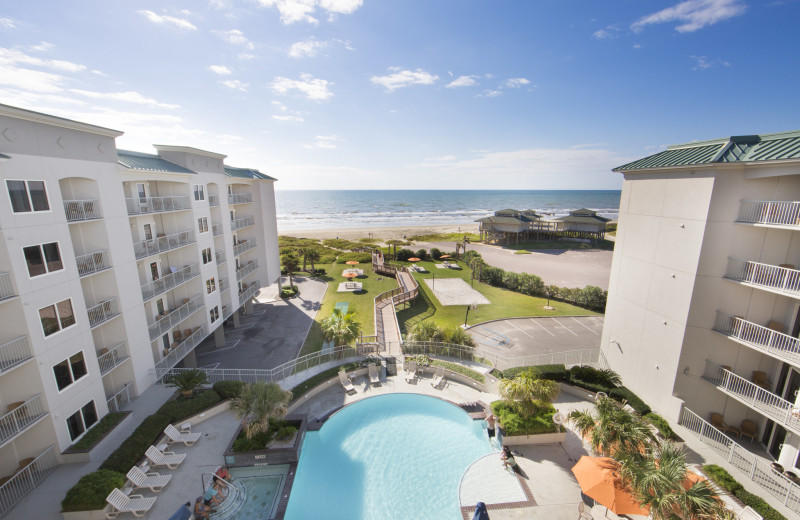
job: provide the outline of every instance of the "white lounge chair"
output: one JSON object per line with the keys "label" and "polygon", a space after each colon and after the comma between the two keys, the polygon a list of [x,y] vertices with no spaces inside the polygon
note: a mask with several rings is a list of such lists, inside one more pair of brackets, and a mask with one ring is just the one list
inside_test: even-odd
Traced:
{"label": "white lounge chair", "polygon": [[444,368],[443,366],[438,366],[435,371],[434,375],[431,381],[431,385],[435,388],[439,388],[441,386],[445,383]]}
{"label": "white lounge chair", "polygon": [[106,498],[107,503],[111,505],[111,510],[105,513],[105,517],[109,519],[115,519],[119,513],[129,512],[138,517],[144,516],[152,507],[156,500],[156,497],[150,497],[146,498],[141,495],[127,495],[116,487]]}
{"label": "white lounge chair", "polygon": [[407,382],[412,382],[416,379],[417,375],[417,361],[409,361],[406,367],[405,372],[405,378]]}
{"label": "white lounge chair", "polygon": [[350,391],[357,392],[351,381],[347,376],[345,371],[342,370],[338,372],[340,382],[344,388],[347,393],[352,392]]}
{"label": "white lounge chair", "polygon": [[136,466],[135,466],[127,473],[127,477],[135,489],[146,488],[150,489],[152,492],[159,493],[169,482],[172,476],[173,475],[161,475],[155,472],[150,472],[146,473]]}
{"label": "white lounge chair", "polygon": [[174,426],[170,424],[165,428],[164,433],[168,439],[168,444],[171,445],[176,442],[180,442],[187,446],[191,446],[199,439],[202,434],[200,433],[183,433],[177,430]]}
{"label": "white lounge chair", "polygon": [[175,469],[183,462],[186,457],[186,454],[176,454],[168,451],[162,452],[155,447],[150,445],[145,454],[148,459],[154,467],[159,466],[165,466],[171,469]]}
{"label": "white lounge chair", "polygon": [[371,384],[379,384],[380,380],[377,367],[374,363],[370,363],[368,366],[369,375]]}

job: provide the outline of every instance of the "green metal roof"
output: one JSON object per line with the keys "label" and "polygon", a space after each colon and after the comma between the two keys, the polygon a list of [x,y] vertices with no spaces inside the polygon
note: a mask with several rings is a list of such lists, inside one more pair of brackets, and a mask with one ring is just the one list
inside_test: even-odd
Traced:
{"label": "green metal roof", "polygon": [[800,131],[791,131],[771,134],[738,136],[713,140],[669,146],[667,150],[612,169],[619,172],[657,168],[664,168],[722,163],[747,163],[768,161],[800,159]]}
{"label": "green metal roof", "polygon": [[137,152],[117,150],[118,159],[117,163],[129,169],[136,170],[175,173],[189,173],[194,174],[194,172],[174,163],[167,161],[156,155],[148,154]]}
{"label": "green metal roof", "polygon": [[225,172],[227,176],[231,177],[244,178],[248,178],[260,180],[270,180],[277,181],[277,179],[262,173],[255,169],[247,168],[240,168],[225,166]]}
{"label": "green metal roof", "polygon": [[554,219],[563,222],[582,223],[604,223],[610,221],[611,219],[600,216],[598,216],[596,211],[585,208],[570,211],[568,216],[561,217]]}

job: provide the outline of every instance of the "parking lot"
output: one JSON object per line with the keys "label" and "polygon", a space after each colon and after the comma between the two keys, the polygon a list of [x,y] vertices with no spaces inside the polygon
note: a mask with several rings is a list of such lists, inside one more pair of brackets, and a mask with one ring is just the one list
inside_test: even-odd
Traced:
{"label": "parking lot", "polygon": [[511,358],[576,350],[599,349],[604,316],[568,316],[506,319],[488,322],[466,329],[476,341],[479,347],[507,358]]}

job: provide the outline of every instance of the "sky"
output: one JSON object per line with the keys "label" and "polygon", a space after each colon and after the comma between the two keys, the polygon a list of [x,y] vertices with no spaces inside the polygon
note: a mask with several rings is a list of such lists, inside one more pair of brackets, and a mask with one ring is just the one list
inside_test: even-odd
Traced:
{"label": "sky", "polygon": [[610,169],[673,144],[736,135],[800,130],[800,106],[797,102],[800,0],[490,0],[115,0],[0,2],[0,102],[126,132],[116,141],[119,148],[155,154],[152,144],[189,146],[228,155],[226,165],[256,168],[279,179],[277,189],[620,189],[622,177]]}

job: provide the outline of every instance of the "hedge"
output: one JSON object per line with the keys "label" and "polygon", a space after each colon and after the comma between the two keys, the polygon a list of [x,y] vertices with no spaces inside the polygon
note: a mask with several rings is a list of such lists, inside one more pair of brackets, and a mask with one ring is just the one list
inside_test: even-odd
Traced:
{"label": "hedge", "polygon": [[651,412],[644,416],[646,420],[647,420],[652,424],[658,429],[661,436],[666,439],[675,441],[679,439],[679,438],[671,428],[666,420],[660,416],[655,413]]}
{"label": "hedge", "polygon": [[749,506],[753,509],[766,520],[786,520],[786,517],[776,510],[760,497],[749,492],[724,469],[716,465],[705,465],[701,468],[711,480],[738,498],[745,506]]}
{"label": "hedge", "polygon": [[126,412],[110,412],[99,421],[99,422],[86,432],[80,440],[69,447],[65,452],[80,452],[89,451],[97,444],[125,418],[129,414]]}
{"label": "hedge", "polygon": [[649,406],[635,394],[630,390],[625,387],[617,387],[619,388],[614,388],[608,393],[609,397],[619,401],[627,401],[627,404],[631,406],[639,415],[644,416],[651,412],[651,410]]}
{"label": "hedge", "polygon": [[102,510],[106,504],[106,498],[114,488],[122,488],[127,480],[125,474],[114,471],[101,469],[83,476],[67,493],[61,504],[63,512],[94,510]]}
{"label": "hedge", "polygon": [[551,433],[559,431],[558,426],[554,424],[552,418],[557,411],[551,404],[539,410],[535,415],[525,417],[518,414],[513,403],[501,400],[493,402],[491,406],[493,413],[498,417],[503,429],[504,435],[508,436],[515,435],[526,435],[546,433]]}
{"label": "hedge", "polygon": [[214,391],[223,399],[232,399],[238,396],[245,384],[245,382],[233,380],[224,380],[216,383],[213,386]]}
{"label": "hedge", "polygon": [[723,468],[717,465],[712,464],[710,465],[705,465],[702,467],[707,476],[718,485],[734,495],[745,488],[737,481]]}
{"label": "hedge", "polygon": [[512,379],[522,373],[532,370],[536,372],[538,379],[545,379],[557,381],[564,381],[568,379],[568,372],[564,364],[551,364],[549,365],[527,366],[510,368],[500,372],[499,377],[506,379]]}
{"label": "hedge", "polygon": [[460,374],[482,383],[485,383],[485,376],[478,372],[458,364],[434,359],[435,360],[431,360],[431,366],[440,366],[446,369]]}
{"label": "hedge", "polygon": [[148,447],[154,444],[162,434],[167,425],[173,422],[169,416],[156,413],[144,419],[136,429],[103,463],[99,468],[126,474],[132,466],[136,465],[143,456]]}
{"label": "hedge", "polygon": [[218,393],[213,390],[208,390],[198,393],[187,399],[181,396],[164,404],[156,413],[169,417],[171,422],[176,422],[196,414],[219,403],[222,399]]}

